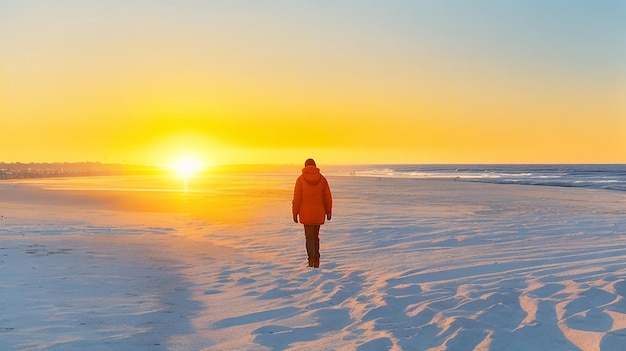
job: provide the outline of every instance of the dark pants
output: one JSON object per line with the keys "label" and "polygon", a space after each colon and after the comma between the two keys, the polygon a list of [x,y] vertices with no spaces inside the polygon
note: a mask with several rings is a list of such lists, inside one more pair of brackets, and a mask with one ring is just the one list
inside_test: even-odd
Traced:
{"label": "dark pants", "polygon": [[306,240],[306,249],[308,257],[309,267],[313,267],[318,268],[320,260],[319,245],[319,237],[320,225],[304,225],[305,236]]}

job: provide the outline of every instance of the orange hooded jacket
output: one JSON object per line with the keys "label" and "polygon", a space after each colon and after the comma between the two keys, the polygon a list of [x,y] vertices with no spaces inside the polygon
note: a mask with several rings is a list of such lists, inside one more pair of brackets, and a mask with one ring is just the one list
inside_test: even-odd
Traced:
{"label": "orange hooded jacket", "polygon": [[310,165],[302,169],[302,174],[297,178],[295,186],[292,204],[292,212],[294,216],[298,215],[300,223],[307,225],[320,225],[325,223],[326,216],[332,215],[332,195],[327,180],[320,172],[319,168]]}

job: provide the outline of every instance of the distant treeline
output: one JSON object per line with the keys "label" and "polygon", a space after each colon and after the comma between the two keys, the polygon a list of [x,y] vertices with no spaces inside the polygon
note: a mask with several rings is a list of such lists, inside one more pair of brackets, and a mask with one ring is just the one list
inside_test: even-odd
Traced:
{"label": "distant treeline", "polygon": [[158,172],[158,168],[149,166],[142,166],[118,164],[105,164],[97,162],[57,163],[8,163],[0,162],[0,180],[7,179],[44,178],[53,177],[101,176],[116,175],[144,174],[153,173]]}

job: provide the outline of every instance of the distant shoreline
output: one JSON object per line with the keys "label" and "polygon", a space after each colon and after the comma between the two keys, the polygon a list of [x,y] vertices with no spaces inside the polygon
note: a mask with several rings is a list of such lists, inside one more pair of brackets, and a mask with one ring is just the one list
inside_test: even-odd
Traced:
{"label": "distant shoreline", "polygon": [[8,163],[0,162],[0,180],[65,177],[99,176],[118,175],[147,174],[157,172],[160,168],[152,166],[145,166],[118,164],[106,164],[98,162],[78,162],[72,163],[66,162],[60,163],[22,163],[18,162],[12,163]]}
{"label": "distant shoreline", "polygon": [[[485,183],[586,188],[626,192],[625,165],[621,164],[452,164],[394,164],[380,165],[374,164],[344,165],[330,164],[320,167],[326,176],[361,176],[383,178],[442,179],[465,182],[478,182]],[[166,167],[139,165],[117,164],[107,164],[98,162],[14,163],[0,162],[0,181],[9,180],[43,179],[75,177],[166,175],[173,172]],[[223,164],[210,166],[199,172],[197,176],[227,175],[232,176],[248,176],[262,173],[299,174],[302,164]]]}
{"label": "distant shoreline", "polygon": [[[167,171],[167,168],[160,166],[156,166],[125,164],[111,164],[96,162],[66,162],[44,163],[24,163],[18,162],[10,163],[0,162],[0,180],[45,178],[70,177],[109,176],[132,175],[147,175],[162,174]],[[227,173],[231,172],[244,173],[286,171],[300,171],[301,165],[271,164],[225,164],[208,167],[204,172],[217,173]]]}

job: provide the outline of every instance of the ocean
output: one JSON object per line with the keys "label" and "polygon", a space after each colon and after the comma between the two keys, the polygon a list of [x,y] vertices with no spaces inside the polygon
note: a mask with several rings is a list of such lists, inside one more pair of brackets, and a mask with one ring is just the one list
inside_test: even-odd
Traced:
{"label": "ocean", "polygon": [[557,164],[551,165],[543,164],[531,165],[527,164],[513,165],[474,164],[470,165],[374,165],[357,167],[350,173],[359,176],[423,178],[453,179],[457,181],[505,184],[514,184],[543,186],[576,187],[611,190],[612,191],[626,191],[626,165],[622,164]]}

